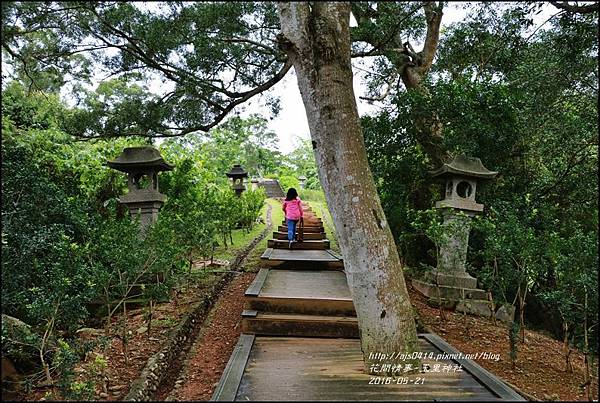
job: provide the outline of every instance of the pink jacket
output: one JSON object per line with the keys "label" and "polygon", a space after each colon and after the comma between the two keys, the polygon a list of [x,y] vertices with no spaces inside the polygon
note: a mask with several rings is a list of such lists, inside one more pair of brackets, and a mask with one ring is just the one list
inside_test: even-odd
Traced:
{"label": "pink jacket", "polygon": [[301,200],[298,196],[295,200],[288,201],[284,201],[282,207],[284,212],[287,219],[295,220],[299,220],[303,215]]}

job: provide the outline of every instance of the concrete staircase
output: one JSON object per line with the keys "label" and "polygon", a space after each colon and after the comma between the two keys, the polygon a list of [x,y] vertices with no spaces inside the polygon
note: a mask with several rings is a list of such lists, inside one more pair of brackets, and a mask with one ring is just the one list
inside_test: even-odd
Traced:
{"label": "concrete staircase", "polygon": [[259,181],[258,186],[264,188],[268,198],[281,198],[286,196],[280,185],[277,179],[264,179]]}

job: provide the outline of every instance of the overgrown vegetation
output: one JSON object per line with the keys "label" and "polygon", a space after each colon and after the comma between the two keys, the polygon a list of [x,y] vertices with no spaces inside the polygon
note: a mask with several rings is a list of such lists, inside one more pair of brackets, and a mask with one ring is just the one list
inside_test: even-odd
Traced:
{"label": "overgrown vegetation", "polygon": [[[443,124],[442,146],[451,155],[464,154],[479,157],[487,168],[499,172],[498,178],[477,188],[477,200],[486,206],[484,214],[474,221],[470,241],[468,269],[496,299],[496,303],[517,305],[522,341],[524,325],[547,330],[583,351],[598,352],[598,185],[598,111],[597,107],[598,29],[597,13],[575,13],[555,10],[555,15],[540,29],[534,30],[533,17],[541,4],[508,4],[501,8],[489,3],[473,7],[468,18],[451,26],[444,32],[432,72],[424,84],[426,91],[408,89],[394,93],[386,101],[383,112],[376,116],[362,118],[369,159],[388,220],[408,266],[416,270],[422,265],[435,266],[441,227],[439,217],[424,217],[426,211],[443,198],[442,187],[432,180],[429,171],[435,168],[427,151],[420,143],[416,121],[434,112]],[[424,219],[415,219],[415,211],[419,212]],[[375,69],[383,74],[389,66]]]}
{"label": "overgrown vegetation", "polygon": [[[276,138],[263,117],[229,117],[232,108],[279,82],[292,65],[275,43],[280,28],[274,3],[222,2],[162,3],[159,14],[134,2],[79,3],[63,8],[61,3],[6,2],[3,6],[3,55],[11,63],[13,81],[3,82],[2,97],[2,282],[3,312],[31,325],[16,344],[3,324],[3,354],[40,365],[42,379],[63,385],[63,397],[86,399],[89,385],[68,383],[73,355],[65,341],[89,318],[88,302],[100,303],[108,317],[125,309],[128,298],[139,298],[151,305],[167,296],[175,283],[189,275],[194,259],[230,256],[234,228],[242,228],[249,238],[265,197],[261,192],[248,191],[236,199],[224,175],[234,162],[242,164],[252,177],[276,177],[284,188],[299,187],[299,175],[307,177],[301,197],[319,207],[325,200],[318,180],[311,141],[302,141],[288,157],[270,147]],[[386,215],[405,264],[412,269],[436,266],[438,247],[445,237],[438,213],[430,209],[442,195],[428,173],[444,157],[462,153],[480,158],[487,167],[500,173],[496,180],[478,187],[477,199],[487,207],[471,230],[468,269],[500,304],[519,305],[519,320],[508,333],[515,362],[525,325],[547,329],[564,341],[567,369],[570,351],[577,347],[593,358],[598,355],[598,106],[598,5],[570,6],[565,2],[493,3],[472,4],[467,19],[442,29],[438,49],[415,53],[411,45],[434,32],[445,4],[401,2],[353,2],[352,11],[358,26],[352,27],[353,55],[377,58],[365,77],[371,101],[382,101],[381,113],[361,119],[369,161]],[[160,190],[168,196],[158,222],[143,239],[116,198],[126,190],[123,175],[102,165],[125,147],[153,143],[176,169],[160,175]],[[109,75],[95,90],[85,88],[95,71],[104,69]],[[542,25],[532,22],[543,7],[553,7],[554,15]],[[58,101],[59,90],[66,88],[78,107],[68,108]],[[152,93],[147,84],[154,79],[170,82],[165,93]],[[158,142],[154,136],[207,132]],[[279,206],[274,202],[273,223],[281,222]],[[166,67],[170,55],[178,55],[177,64]],[[111,56],[101,53],[106,47],[116,51]],[[267,98],[274,112],[278,101]],[[328,235],[334,233],[325,219]]]}
{"label": "overgrown vegetation", "polygon": [[2,240],[2,280],[3,314],[18,318],[32,327],[32,334],[25,339],[15,339],[3,330],[3,356],[28,362],[20,368],[37,364],[43,369],[37,380],[56,385],[64,398],[87,399],[90,387],[69,382],[69,372],[79,356],[73,349],[75,331],[89,323],[92,307],[99,306],[104,319],[106,333],[118,335],[126,347],[128,337],[124,323],[111,323],[115,313],[126,312],[126,303],[145,301],[148,306],[148,333],[152,325],[152,308],[157,302],[168,300],[174,285],[188,275],[193,261],[212,257],[216,249],[229,247],[234,242],[233,229],[252,234],[266,197],[263,190],[247,190],[239,198],[235,196],[224,173],[227,163],[237,158],[236,153],[230,153],[228,162],[211,160],[211,146],[217,151],[220,140],[225,151],[235,149],[226,139],[243,137],[238,131],[246,130],[246,140],[258,124],[256,118],[247,121],[237,120],[219,131],[219,136],[194,147],[180,140],[168,140],[158,146],[165,159],[176,164],[175,170],[160,175],[160,190],[168,196],[158,221],[141,238],[137,223],[118,202],[117,197],[125,192],[125,176],[103,165],[109,159],[115,158],[124,147],[145,144],[137,139],[100,140],[93,142],[79,142],[60,131],[55,119],[70,112],[53,94],[29,93],[15,81],[3,90],[2,179],[3,183]]}

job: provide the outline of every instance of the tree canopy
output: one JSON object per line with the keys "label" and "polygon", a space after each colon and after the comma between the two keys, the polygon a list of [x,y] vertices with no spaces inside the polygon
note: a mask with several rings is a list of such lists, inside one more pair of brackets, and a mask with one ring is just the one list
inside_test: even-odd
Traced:
{"label": "tree canopy", "polygon": [[[282,35],[275,2],[177,2],[2,2],[2,47],[5,78],[2,89],[3,137],[3,267],[3,297],[9,302],[3,310],[44,327],[60,307],[63,317],[54,326],[68,328],[86,316],[80,302],[98,294],[103,285],[116,293],[115,279],[129,267],[140,268],[148,255],[127,256],[138,240],[117,241],[131,228],[115,200],[125,187],[118,174],[100,166],[103,159],[115,156],[122,147],[168,137],[159,147],[178,169],[161,177],[161,186],[170,199],[164,209],[165,225],[146,241],[168,240],[163,257],[151,271],[174,265],[181,271],[194,254],[205,254],[239,222],[252,223],[261,194],[243,200],[244,217],[233,215],[233,199],[223,175],[235,158],[253,175],[279,177],[286,186],[297,186],[297,175],[305,175],[308,189],[320,188],[313,142],[304,142],[287,158],[273,147],[275,136],[261,115],[243,119],[232,114],[253,97],[264,95],[274,114],[279,107],[270,90],[291,70],[294,51]],[[451,156],[463,153],[480,158],[487,167],[500,173],[497,179],[478,188],[478,201],[487,205],[484,214],[476,222],[470,242],[469,271],[502,302],[510,303],[524,287],[530,290],[528,322],[561,334],[561,321],[569,324],[571,342],[582,344],[585,331],[597,342],[598,186],[598,3],[550,2],[474,3],[464,20],[444,27],[445,2],[367,2],[349,5],[357,25],[349,28],[352,59],[369,61],[364,79],[369,92],[362,98],[380,106],[379,112],[361,118],[368,161],[382,206],[404,263],[412,269],[435,265],[435,212],[429,210],[442,194],[428,172]],[[97,283],[87,283],[82,272],[98,273]],[[554,13],[545,21],[538,21],[537,14],[550,8]],[[89,239],[115,250],[105,255]],[[326,41],[313,44],[327,51]],[[71,106],[58,101],[67,97]]]}

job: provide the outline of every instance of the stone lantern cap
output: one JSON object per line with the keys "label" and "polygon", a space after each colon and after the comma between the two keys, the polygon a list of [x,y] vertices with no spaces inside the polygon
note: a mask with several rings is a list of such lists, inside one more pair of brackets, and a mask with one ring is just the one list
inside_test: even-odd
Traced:
{"label": "stone lantern cap", "polygon": [[149,146],[143,146],[139,147],[131,147],[125,148],[121,154],[113,161],[107,161],[107,165],[112,168],[126,173],[138,171],[142,170],[167,171],[173,170],[174,165],[169,164],[165,161],[156,148]]}
{"label": "stone lantern cap", "polygon": [[443,164],[442,167],[430,172],[432,177],[447,178],[453,176],[457,176],[472,177],[484,179],[492,179],[497,176],[498,172],[491,171],[484,167],[480,159],[475,157],[468,157],[464,155],[458,155],[449,163]]}
{"label": "stone lantern cap", "polygon": [[307,178],[304,176],[299,176],[298,179],[302,181],[302,180],[306,180]]}
{"label": "stone lantern cap", "polygon": [[231,172],[226,173],[226,176],[232,178],[241,178],[248,177],[248,173],[242,168],[240,164],[235,164],[231,170],[229,171]]}

